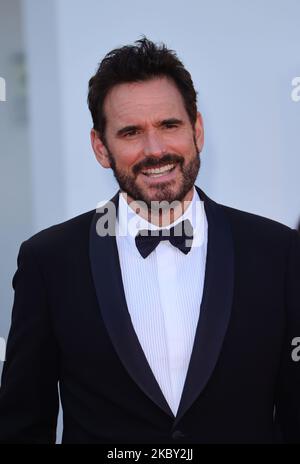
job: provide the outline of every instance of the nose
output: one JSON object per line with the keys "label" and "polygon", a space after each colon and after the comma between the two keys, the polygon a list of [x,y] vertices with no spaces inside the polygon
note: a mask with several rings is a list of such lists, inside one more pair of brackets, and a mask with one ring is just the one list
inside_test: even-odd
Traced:
{"label": "nose", "polygon": [[152,132],[148,132],[145,136],[144,147],[144,154],[147,156],[152,156],[157,157],[161,156],[166,152],[166,148],[161,136],[158,132],[154,131],[150,131]]}

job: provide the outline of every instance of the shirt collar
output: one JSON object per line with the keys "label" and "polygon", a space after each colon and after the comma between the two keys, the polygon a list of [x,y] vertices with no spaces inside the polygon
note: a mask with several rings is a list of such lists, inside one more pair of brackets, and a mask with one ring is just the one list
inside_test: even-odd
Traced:
{"label": "shirt collar", "polygon": [[[135,238],[140,229],[159,229],[161,228],[149,222],[136,213],[128,204],[122,193],[119,194],[118,217],[116,223],[116,235],[130,242],[135,246]],[[175,221],[169,225],[163,228],[170,228],[174,226],[178,223],[186,219],[189,219],[193,227],[194,232],[193,237],[194,237],[192,247],[200,246],[204,243],[205,221],[204,203],[200,198],[194,186],[193,189],[193,196],[190,204],[184,213]]]}

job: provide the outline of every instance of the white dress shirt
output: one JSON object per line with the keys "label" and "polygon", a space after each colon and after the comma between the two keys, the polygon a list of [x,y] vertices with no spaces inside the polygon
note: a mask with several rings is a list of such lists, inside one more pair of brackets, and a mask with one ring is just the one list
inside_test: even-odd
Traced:
{"label": "white dress shirt", "polygon": [[191,356],[197,324],[199,318],[204,282],[207,246],[207,221],[203,203],[194,187],[192,201],[182,216],[165,228],[170,228],[185,219],[189,219],[194,229],[194,236],[191,251],[186,255],[167,241],[160,242],[154,251],[145,259],[140,255],[135,243],[135,237],[140,229],[158,229],[160,228],[142,218],[133,211],[122,194],[119,195],[118,218],[116,222],[116,237],[126,301],[133,326],[150,367],[175,417],[176,416]]}

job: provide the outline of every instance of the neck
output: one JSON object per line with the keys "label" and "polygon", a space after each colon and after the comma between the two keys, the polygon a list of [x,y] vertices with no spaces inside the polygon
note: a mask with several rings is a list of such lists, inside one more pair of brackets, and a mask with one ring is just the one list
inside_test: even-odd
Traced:
{"label": "neck", "polygon": [[161,206],[157,208],[153,207],[149,209],[144,202],[138,201],[133,200],[130,196],[126,195],[125,198],[127,202],[133,211],[144,219],[150,223],[159,227],[164,227],[169,225],[173,223],[182,216],[189,206],[192,200],[194,192],[194,188],[192,188],[183,199],[184,200],[171,202],[166,208],[162,208]]}

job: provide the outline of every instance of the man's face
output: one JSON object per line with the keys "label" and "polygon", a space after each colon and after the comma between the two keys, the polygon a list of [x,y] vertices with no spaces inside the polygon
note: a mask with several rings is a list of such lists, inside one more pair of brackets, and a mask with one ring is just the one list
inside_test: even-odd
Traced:
{"label": "man's face", "polygon": [[101,140],[97,132],[92,130],[91,135],[92,145],[97,158],[103,167],[112,168],[121,189],[128,194],[129,199],[145,201],[149,206],[151,201],[177,201],[191,200],[193,187],[200,165],[199,153],[203,145],[203,128],[201,116],[198,114],[195,126],[193,127],[186,111],[182,97],[174,82],[164,77],[154,79],[144,82],[119,84],[112,88],[105,100],[104,107],[106,122],[105,142]]}

